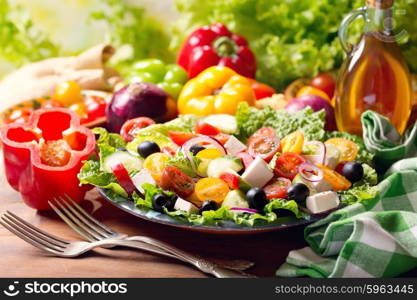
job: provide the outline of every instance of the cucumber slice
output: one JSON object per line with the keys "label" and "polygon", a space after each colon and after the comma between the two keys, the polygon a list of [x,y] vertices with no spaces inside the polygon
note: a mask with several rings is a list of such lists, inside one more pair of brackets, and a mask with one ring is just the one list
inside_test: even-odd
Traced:
{"label": "cucumber slice", "polygon": [[222,204],[222,207],[227,207],[231,208],[235,207],[244,208],[249,208],[249,205],[244,193],[242,191],[238,190],[231,190],[226,196]]}
{"label": "cucumber slice", "polygon": [[104,165],[102,166],[104,171],[107,172],[112,173],[112,168],[115,164],[122,163],[123,165],[127,170],[129,172],[142,169],[142,164],[143,164],[142,160],[137,157],[132,155],[125,151],[117,151],[105,158]]}
{"label": "cucumber slice", "polygon": [[231,115],[223,114],[216,114],[208,116],[203,121],[215,127],[221,131],[228,134],[232,134],[236,132],[237,130],[237,122],[235,117]]}
{"label": "cucumber slice", "polygon": [[239,172],[243,167],[243,165],[240,159],[234,156],[228,155],[226,155],[221,157],[211,160],[207,168],[207,173],[208,177],[219,177],[221,174],[226,173],[230,173]]}
{"label": "cucumber slice", "polygon": [[208,166],[211,161],[211,159],[201,159],[201,161],[198,166],[197,171],[198,175],[202,176],[203,177],[207,177],[207,172]]}

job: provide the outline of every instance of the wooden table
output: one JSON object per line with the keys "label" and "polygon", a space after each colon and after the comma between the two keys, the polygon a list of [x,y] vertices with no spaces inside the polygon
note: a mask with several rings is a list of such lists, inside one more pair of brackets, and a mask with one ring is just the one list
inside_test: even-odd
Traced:
{"label": "wooden table", "polygon": [[[66,259],[49,256],[15,236],[0,225],[0,277],[206,277],[206,275],[191,267],[175,260],[139,251],[119,248],[115,249],[100,249],[95,252],[91,252],[77,259]],[[97,192],[93,191],[88,193],[83,206],[101,221],[119,231],[132,235],[145,235],[157,238],[194,253],[214,257],[246,258],[257,263],[249,272],[258,276],[267,277],[273,277],[275,271],[284,261],[289,251],[305,246],[302,227],[294,228],[287,231],[268,233],[249,236],[223,236],[191,232],[151,223],[137,218],[117,209],[100,198]],[[45,230],[66,239],[80,239],[75,233],[52,212],[37,212],[23,204],[18,193],[8,186],[0,166],[0,214],[9,210]],[[411,272],[406,276],[417,276],[417,270]]]}

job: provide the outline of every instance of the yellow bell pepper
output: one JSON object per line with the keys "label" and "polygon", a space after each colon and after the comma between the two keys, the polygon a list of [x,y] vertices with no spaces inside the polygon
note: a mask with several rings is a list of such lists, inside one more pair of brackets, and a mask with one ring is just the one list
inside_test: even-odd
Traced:
{"label": "yellow bell pepper", "polygon": [[196,77],[188,81],[184,86],[178,98],[178,109],[180,114],[192,114],[202,116],[213,114],[235,114],[239,102],[245,101],[250,105],[254,105],[255,101],[255,95],[251,86],[251,82],[245,77],[238,74],[230,68],[222,66],[215,66],[207,68]]}

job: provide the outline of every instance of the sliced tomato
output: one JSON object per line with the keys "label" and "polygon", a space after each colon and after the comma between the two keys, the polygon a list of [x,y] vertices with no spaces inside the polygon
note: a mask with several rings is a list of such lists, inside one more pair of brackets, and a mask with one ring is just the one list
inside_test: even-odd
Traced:
{"label": "sliced tomato", "polygon": [[228,185],[222,180],[218,178],[212,178],[203,178],[198,181],[195,186],[195,194],[198,200],[202,202],[209,200],[216,201],[214,202],[220,203],[224,200],[226,196],[230,191]]}
{"label": "sliced tomato", "polygon": [[259,129],[254,133],[250,136],[247,142],[248,146],[251,142],[251,141],[259,137],[270,136],[276,136],[276,134],[275,130],[271,127],[263,127]]}
{"label": "sliced tomato", "polygon": [[333,189],[337,191],[342,190],[346,190],[350,188],[352,184],[349,180],[342,175],[326,166],[319,164],[316,165],[321,168],[323,171],[323,175],[324,179],[332,185]]}
{"label": "sliced tomato", "polygon": [[244,165],[244,166],[246,170],[253,161],[255,159],[248,153],[244,151],[239,153],[236,156],[240,158]]}
{"label": "sliced tomato", "polygon": [[33,110],[34,109],[23,107],[19,108],[16,108],[12,110],[10,114],[6,117],[5,122],[6,123],[25,123],[29,118]]}
{"label": "sliced tomato", "polygon": [[44,108],[49,108],[62,107],[64,106],[60,104],[60,103],[55,100],[50,99],[52,100],[47,100],[41,104],[41,107]]}
{"label": "sliced tomato", "polygon": [[341,151],[341,155],[339,161],[354,161],[357,155],[359,150],[359,146],[355,143],[349,140],[342,138],[331,138],[325,142],[325,145],[331,144]]}
{"label": "sliced tomato", "polygon": [[285,199],[287,195],[287,190],[290,185],[291,185],[291,181],[287,178],[281,177],[279,177],[267,185],[263,188],[267,198],[268,200],[280,198]]}
{"label": "sliced tomato", "polygon": [[277,177],[283,177],[287,178],[291,180],[298,174],[298,168],[300,164],[305,162],[305,161],[302,156],[299,155],[294,153],[287,152],[279,156],[276,161],[274,169],[274,172]]}
{"label": "sliced tomato", "polygon": [[203,121],[200,120],[196,122],[195,127],[195,133],[200,134],[211,136],[214,136],[220,133],[220,130],[219,130],[215,127]]}
{"label": "sliced tomato", "polygon": [[150,118],[146,117],[140,117],[132,119],[126,121],[123,125],[120,131],[120,133],[123,139],[127,142],[128,142],[132,141],[135,137],[138,131],[139,130],[156,123]]}
{"label": "sliced tomato", "polygon": [[240,181],[238,176],[234,174],[230,173],[222,173],[219,178],[224,181],[228,185],[230,189],[234,190],[239,189],[239,187]]}
{"label": "sliced tomato", "polygon": [[106,107],[107,105],[106,98],[96,95],[92,95],[90,96],[89,96],[84,99],[84,104],[85,102],[88,118],[88,122],[90,122],[105,116]]}
{"label": "sliced tomato", "polygon": [[42,163],[51,166],[63,166],[67,164],[71,158],[71,154],[68,150],[66,141],[61,139],[59,140],[52,140],[44,142],[40,144],[40,154]]}
{"label": "sliced tomato", "polygon": [[197,136],[196,134],[184,132],[170,131],[169,130],[168,134],[172,141],[179,146],[182,146],[185,142],[194,137]]}
{"label": "sliced tomato", "polygon": [[296,131],[284,137],[281,141],[281,149],[282,153],[286,153],[289,152],[299,154],[303,151],[302,150],[304,142],[304,137],[303,133],[299,131]]}
{"label": "sliced tomato", "polygon": [[160,184],[161,188],[175,192],[179,197],[185,198],[189,196],[193,193],[195,184],[192,178],[182,172],[178,169],[172,166],[166,166],[163,172],[161,177]]}
{"label": "sliced tomato", "polygon": [[261,136],[251,140],[253,141],[251,141],[248,145],[248,152],[251,156],[255,157],[258,156],[268,162],[271,160],[275,153],[277,153],[279,149],[280,145],[278,137],[274,136]]}
{"label": "sliced tomato", "polygon": [[172,157],[176,154],[175,150],[174,150],[170,147],[168,146],[166,146],[162,148],[161,151],[163,153],[171,157]]}
{"label": "sliced tomato", "polygon": [[217,140],[217,141],[223,145],[229,140],[230,136],[229,134],[223,133],[219,133],[217,134],[213,136],[211,136]]}
{"label": "sliced tomato", "polygon": [[160,182],[161,178],[170,156],[166,154],[159,152],[157,152],[150,155],[145,159],[143,163],[143,167],[147,169],[156,182]]}
{"label": "sliced tomato", "polygon": [[117,179],[119,183],[128,194],[129,195],[131,195],[135,190],[135,186],[127,170],[123,165],[122,163],[116,163],[118,164],[114,164],[111,168],[113,173]]}

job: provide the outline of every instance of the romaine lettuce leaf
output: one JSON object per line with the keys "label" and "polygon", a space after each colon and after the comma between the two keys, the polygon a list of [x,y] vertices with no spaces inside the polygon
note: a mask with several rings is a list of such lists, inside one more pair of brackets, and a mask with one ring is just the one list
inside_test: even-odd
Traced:
{"label": "romaine lettuce leaf", "polygon": [[167,163],[167,165],[174,166],[187,175],[191,177],[196,177],[197,175],[196,170],[201,162],[201,159],[198,158],[190,154],[189,156],[193,161],[194,165],[194,169],[189,159],[181,152],[179,152],[179,153],[172,157],[171,157]]}

